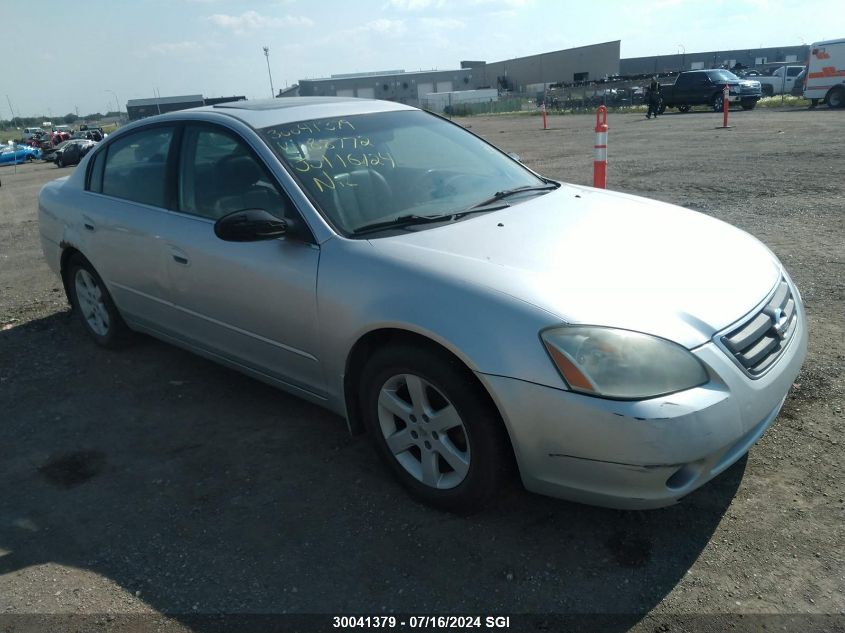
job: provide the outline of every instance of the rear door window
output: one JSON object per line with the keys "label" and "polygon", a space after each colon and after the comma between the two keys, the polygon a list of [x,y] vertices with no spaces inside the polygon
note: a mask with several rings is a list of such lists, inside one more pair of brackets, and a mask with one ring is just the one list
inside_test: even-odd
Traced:
{"label": "rear door window", "polygon": [[110,144],[107,151],[102,179],[102,193],[107,195],[157,207],[167,207],[167,162],[174,133],[174,127],[153,127],[126,136]]}

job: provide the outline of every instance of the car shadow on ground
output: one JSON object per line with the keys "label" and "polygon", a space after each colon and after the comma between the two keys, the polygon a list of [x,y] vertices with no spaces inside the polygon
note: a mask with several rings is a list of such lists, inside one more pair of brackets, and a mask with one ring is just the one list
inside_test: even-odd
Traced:
{"label": "car shadow on ground", "polygon": [[[745,466],[745,459],[679,505],[657,511],[625,512],[584,506],[529,494],[515,485],[491,508],[468,518],[445,514],[414,503],[389,477],[364,438],[350,438],[340,417],[190,354],[145,337],[121,353],[102,350],[89,341],[68,311],[0,332],[0,383],[5,421],[0,428],[0,452],[5,474],[0,484],[0,574],[23,573],[47,562],[93,572],[114,582],[160,613],[172,614],[199,631],[204,627],[183,614],[256,613],[355,613],[422,612],[580,614],[619,614],[606,630],[627,630],[673,589],[704,549],[738,489]],[[73,596],[54,598],[49,591],[30,610],[77,611]],[[75,597],[99,613],[121,611],[121,601],[99,603],[83,590]],[[27,610],[12,595],[9,602],[16,611]]]}

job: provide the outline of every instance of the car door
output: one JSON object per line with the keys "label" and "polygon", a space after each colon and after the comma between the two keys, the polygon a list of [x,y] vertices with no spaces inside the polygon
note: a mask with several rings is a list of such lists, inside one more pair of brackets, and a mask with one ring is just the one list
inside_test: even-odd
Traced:
{"label": "car door", "polygon": [[179,161],[177,230],[168,236],[165,246],[173,303],[178,313],[177,334],[193,345],[233,363],[317,395],[324,394],[324,382],[318,358],[316,286],[320,250],[316,244],[302,236],[252,242],[226,242],[215,236],[214,222],[226,214],[248,208],[261,208],[286,220],[298,220],[298,212],[259,157],[239,135],[222,127],[192,122],[184,127]]}
{"label": "car door", "polygon": [[171,124],[147,127],[119,138],[100,149],[93,158],[87,177],[85,198],[79,231],[84,241],[83,252],[104,280],[117,306],[127,321],[160,331],[167,331],[172,324],[173,312],[167,296],[169,281],[163,257],[162,240],[173,229],[170,225],[174,171],[170,164],[175,158],[173,152],[176,127]]}
{"label": "car door", "polygon": [[685,105],[690,105],[696,103],[696,91],[698,82],[701,81],[702,73],[690,73],[680,75],[677,83],[679,84],[675,98],[677,103]]}

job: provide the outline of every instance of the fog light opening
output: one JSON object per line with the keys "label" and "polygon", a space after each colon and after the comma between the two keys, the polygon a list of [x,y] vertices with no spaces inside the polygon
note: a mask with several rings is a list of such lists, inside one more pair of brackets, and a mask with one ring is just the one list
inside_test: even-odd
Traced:
{"label": "fog light opening", "polygon": [[683,489],[690,485],[697,477],[700,471],[700,463],[691,463],[684,465],[674,472],[666,481],[666,487],[671,490],[676,491]]}

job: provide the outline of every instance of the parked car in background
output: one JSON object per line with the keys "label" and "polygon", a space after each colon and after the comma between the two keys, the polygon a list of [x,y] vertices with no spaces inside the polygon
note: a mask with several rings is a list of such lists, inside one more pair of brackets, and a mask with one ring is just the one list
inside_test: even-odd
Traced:
{"label": "parked car in background", "polygon": [[810,47],[810,54],[804,90],[804,97],[811,100],[813,108],[820,102],[825,103],[831,108],[838,108],[845,107],[845,39],[814,42]]}
{"label": "parked car in background", "polygon": [[44,159],[54,162],[59,168],[78,164],[81,160],[97,143],[91,140],[85,139],[69,139],[71,140],[65,141],[55,148],[55,151],[46,154]]}
{"label": "parked car in background", "polygon": [[119,347],[132,329],[159,337],[327,407],[345,417],[352,432],[366,431],[390,472],[417,498],[441,508],[468,512],[496,495],[516,468],[528,490],[588,503],[625,508],[654,508],[674,503],[739,460],[774,421],[806,355],[807,331],[801,297],[779,260],[756,238],[705,214],[644,198],[562,183],[541,176],[467,130],[433,114],[389,101],[315,97],[236,102],[159,115],[122,128],[90,152],[72,175],[45,185],[39,195],[40,236],[47,263],[61,277],[82,328],[102,347]]}
{"label": "parked car in background", "polygon": [[37,136],[43,135],[44,133],[43,129],[39,127],[27,127],[23,129],[22,139],[25,140]]}
{"label": "parked car in background", "polygon": [[24,145],[16,145],[12,146],[6,145],[0,147],[0,164],[20,164],[41,158],[41,148]]}
{"label": "parked car in background", "polygon": [[101,128],[90,128],[85,130],[80,130],[74,133],[72,138],[79,139],[83,139],[92,140],[98,142],[104,139],[105,135]]}
{"label": "parked car in background", "polygon": [[688,112],[694,105],[709,105],[717,112],[723,110],[723,90],[726,84],[729,88],[729,101],[740,105],[745,110],[752,110],[762,95],[759,81],[742,79],[725,69],[687,71],[679,74],[674,85],[661,85],[662,100],[661,113],[667,108],[676,108],[683,113]]}
{"label": "parked car in background", "polygon": [[763,96],[770,96],[790,93],[793,86],[796,82],[797,78],[806,67],[801,65],[788,65],[775,68],[771,74],[754,77],[754,79],[760,82]]}
{"label": "parked car in background", "polygon": [[803,95],[807,71],[807,67],[805,67],[798,76],[796,76],[791,89],[790,90],[790,94],[793,96],[802,97]]}
{"label": "parked car in background", "polygon": [[52,133],[50,137],[50,141],[53,146],[57,146],[62,142],[71,139],[71,133],[67,131],[56,130]]}

